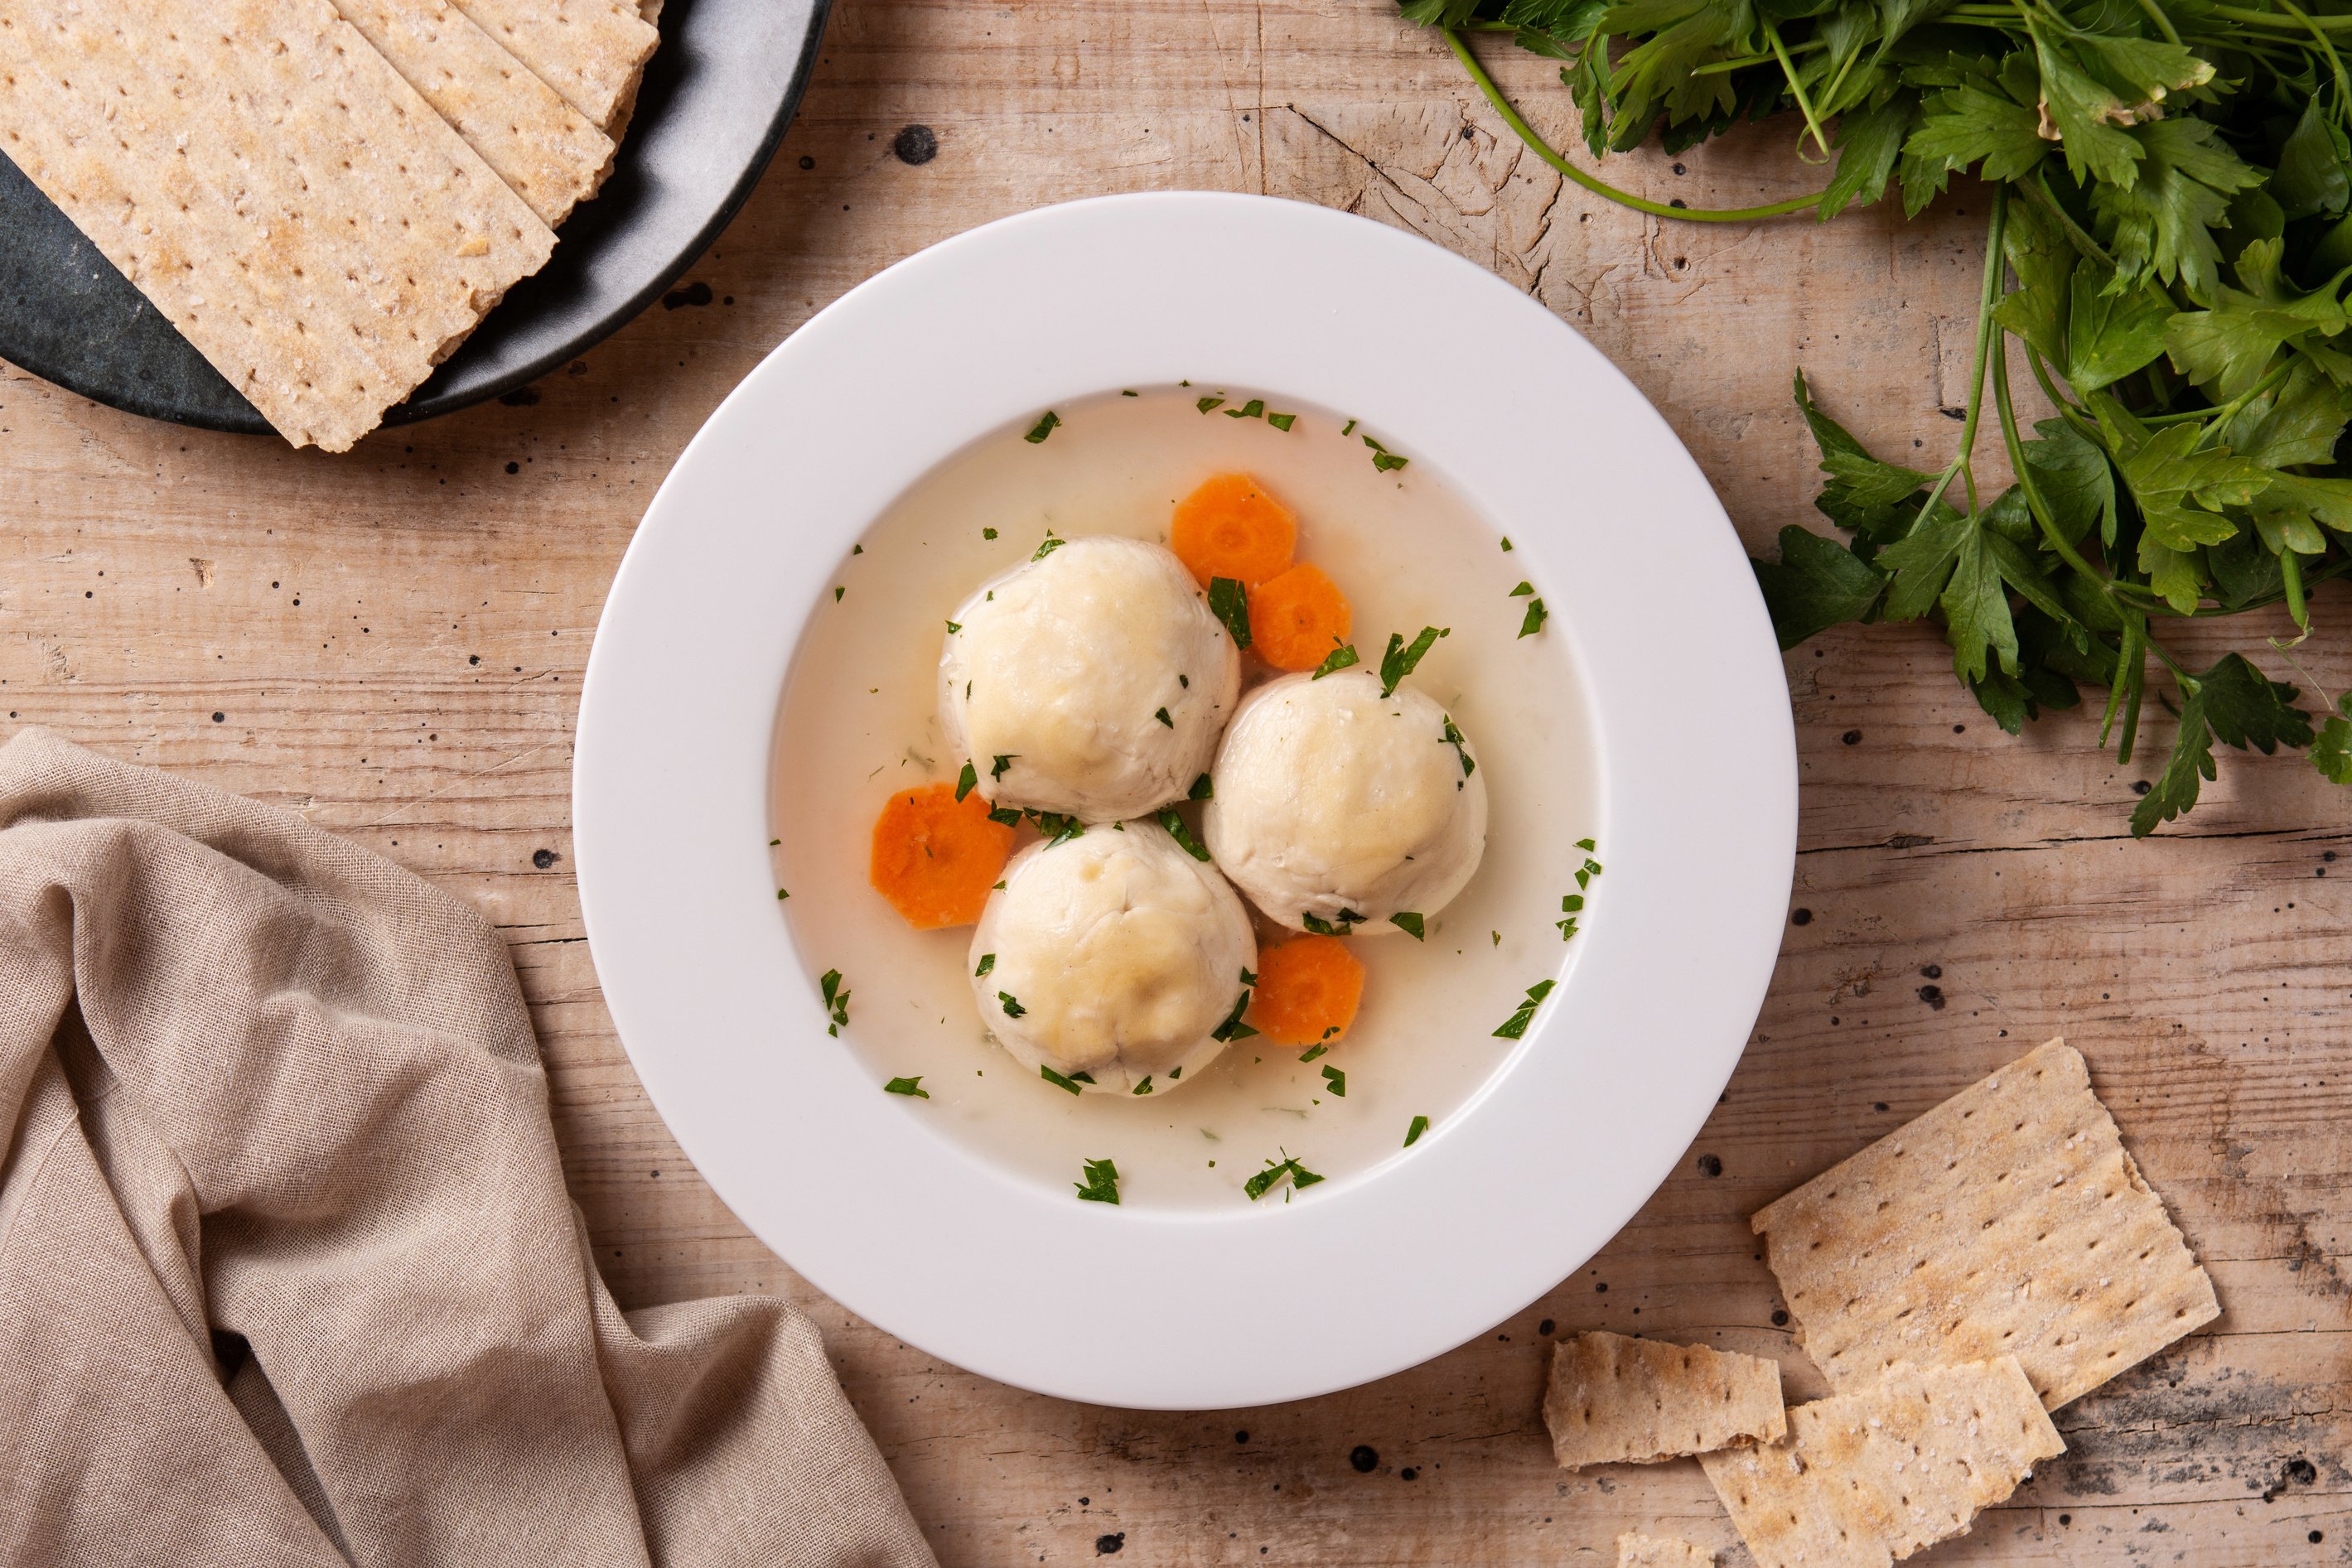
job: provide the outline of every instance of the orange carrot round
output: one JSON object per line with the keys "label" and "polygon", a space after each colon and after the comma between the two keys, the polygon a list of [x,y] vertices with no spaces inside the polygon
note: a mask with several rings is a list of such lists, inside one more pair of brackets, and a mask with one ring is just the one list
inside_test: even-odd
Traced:
{"label": "orange carrot round", "polygon": [[1351,607],[1337,585],[1318,566],[1303,561],[1254,589],[1248,598],[1248,614],[1254,649],[1275,667],[1290,671],[1312,670],[1349,638],[1351,629]]}
{"label": "orange carrot round", "polygon": [[1013,828],[989,819],[990,803],[972,790],[959,803],[952,785],[942,783],[893,794],[873,826],[869,876],[873,886],[917,929],[936,929],[976,923],[993,884],[1001,878],[1014,838]]}
{"label": "orange carrot round", "polygon": [[1214,475],[1175,506],[1170,547],[1205,589],[1214,578],[1236,579],[1252,589],[1285,571],[1291,565],[1297,537],[1296,517],[1244,474]]}
{"label": "orange carrot round", "polygon": [[1245,1018],[1265,1037],[1277,1043],[1300,1046],[1338,1041],[1352,1022],[1361,999],[1366,969],[1342,939],[1325,936],[1305,936],[1260,951],[1256,986]]}

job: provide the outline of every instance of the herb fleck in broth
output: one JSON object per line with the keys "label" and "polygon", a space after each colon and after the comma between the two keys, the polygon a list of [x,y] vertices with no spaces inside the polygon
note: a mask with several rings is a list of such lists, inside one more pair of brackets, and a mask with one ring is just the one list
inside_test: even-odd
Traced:
{"label": "herb fleck in broth", "polygon": [[[1422,1116],[1434,1137],[1516,1048],[1490,1033],[1535,980],[1576,957],[1558,930],[1562,895],[1601,824],[1592,734],[1561,624],[1521,639],[1526,562],[1423,462],[1382,468],[1344,418],[1274,397],[1265,406],[1296,416],[1288,429],[1223,411],[1249,406],[1247,392],[1202,414],[1203,384],[1059,403],[1050,441],[1024,441],[1035,416],[979,442],[926,475],[874,523],[832,580],[856,591],[820,601],[797,651],[779,716],[773,773],[775,884],[793,891],[778,907],[811,974],[836,969],[857,979],[855,1019],[836,1040],[794,1029],[789,1049],[851,1050],[876,1086],[919,1078],[929,1097],[905,1108],[984,1160],[1064,1196],[1087,1163],[1115,1158],[1122,1207],[1248,1207],[1245,1186],[1269,1161],[1292,1157],[1334,1180],[1401,1157],[1403,1131]],[[890,791],[960,780],[966,758],[947,756],[935,707],[944,622],[975,587],[1060,540],[1108,532],[1165,543],[1174,501],[1219,471],[1247,472],[1298,515],[1298,556],[1329,573],[1354,605],[1355,639],[1369,647],[1444,626],[1408,680],[1441,705],[1466,739],[1489,788],[1488,849],[1476,876],[1414,939],[1403,930],[1348,938],[1369,971],[1357,1020],[1325,1053],[1243,1038],[1207,1068],[1143,1094],[1070,1093],[1022,1067],[986,1038],[989,1018],[974,1004],[970,928],[914,932],[867,883],[869,832]],[[1381,439],[1410,459],[1410,433],[1380,431]],[[1244,688],[1275,674],[1244,656]],[[1587,921],[1607,918],[1599,889]],[[975,769],[984,796],[994,758]]]}

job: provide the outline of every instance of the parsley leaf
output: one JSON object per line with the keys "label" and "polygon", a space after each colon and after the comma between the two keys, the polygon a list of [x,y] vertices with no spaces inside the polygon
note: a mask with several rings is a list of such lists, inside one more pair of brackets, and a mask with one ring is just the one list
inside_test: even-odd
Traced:
{"label": "parsley leaf", "polygon": [[884,1091],[888,1093],[929,1099],[929,1092],[920,1089],[921,1074],[911,1077],[893,1077],[884,1086]]}
{"label": "parsley leaf", "polygon": [[1555,987],[1557,981],[1546,979],[1528,988],[1524,999],[1507,1020],[1493,1032],[1493,1037],[1514,1040],[1522,1039],[1538,1008]]}
{"label": "parsley leaf", "polygon": [[1243,1015],[1249,1005],[1253,992],[1244,987],[1239,993],[1228,1015],[1211,1033],[1211,1039],[1227,1042],[1256,1036],[1260,1031],[1242,1021]]}
{"label": "parsley leaf", "polygon": [[1251,645],[1246,589],[1237,579],[1213,578],[1208,592],[1209,609],[1226,628],[1237,649],[1246,651]]}
{"label": "parsley leaf", "polygon": [[1411,1119],[1402,1147],[1410,1148],[1427,1131],[1431,1124],[1431,1120],[1426,1114],[1416,1114]]}
{"label": "parsley leaf", "polygon": [[1027,1009],[1010,993],[1001,990],[997,994],[1005,1016],[1016,1018],[1025,1016]]}
{"label": "parsley leaf", "polygon": [[1353,645],[1342,644],[1328,654],[1310,675],[1310,680],[1319,679],[1339,670],[1357,664],[1360,661]]}
{"label": "parsley leaf", "polygon": [[1079,1082],[1072,1077],[1065,1076],[1048,1066],[1041,1063],[1039,1071],[1043,1080],[1075,1095],[1081,1095],[1083,1091]]}
{"label": "parsley leaf", "polygon": [[2133,835],[2143,837],[2196,805],[2201,782],[2218,776],[2210,747],[2217,738],[2233,747],[2273,753],[2279,744],[2309,745],[2315,738],[2307,713],[2291,706],[2298,692],[2293,685],[2271,681],[2241,655],[2231,652],[2201,675],[2181,681],[2184,695],[2175,748],[2163,773],[2134,810],[2131,821]]}
{"label": "parsley leaf", "polygon": [[1179,845],[1196,861],[1206,862],[1212,859],[1211,853],[1197,839],[1174,807],[1160,809],[1155,815],[1160,824]]}
{"label": "parsley leaf", "polygon": [[1424,940],[1424,919],[1419,912],[1399,912],[1390,915],[1390,921],[1418,941]]}
{"label": "parsley leaf", "polygon": [[997,955],[992,952],[982,956],[973,972],[973,977],[982,977],[990,974],[994,967]]}
{"label": "parsley leaf", "polygon": [[1424,626],[1408,646],[1401,633],[1391,633],[1381,664],[1381,698],[1390,696],[1403,679],[1411,674],[1437,641],[1450,634],[1450,629]]}
{"label": "parsley leaf", "polygon": [[1188,792],[1188,799],[1194,800],[1208,800],[1213,798],[1213,784],[1212,775],[1206,771],[1197,776]]}
{"label": "parsley leaf", "polygon": [[851,993],[843,984],[843,976],[837,968],[825,972],[821,977],[821,994],[824,1006],[829,1016],[828,1035],[836,1037],[849,1020],[847,1005]]}
{"label": "parsley leaf", "polygon": [[976,787],[978,775],[972,763],[968,760],[961,767],[955,790],[954,798],[957,803],[961,803]]}
{"label": "parsley leaf", "polygon": [[1331,1095],[1336,1098],[1346,1097],[1346,1075],[1342,1070],[1327,1064],[1320,1071]]}
{"label": "parsley leaf", "polygon": [[1025,435],[1024,440],[1034,444],[1043,443],[1062,422],[1055,413],[1047,410]]}
{"label": "parsley leaf", "polygon": [[1076,1185],[1077,1196],[1081,1201],[1102,1202],[1117,1206],[1120,1201],[1118,1187],[1119,1176],[1112,1158],[1107,1157],[1100,1160],[1082,1160],[1082,1168],[1085,1180]]}

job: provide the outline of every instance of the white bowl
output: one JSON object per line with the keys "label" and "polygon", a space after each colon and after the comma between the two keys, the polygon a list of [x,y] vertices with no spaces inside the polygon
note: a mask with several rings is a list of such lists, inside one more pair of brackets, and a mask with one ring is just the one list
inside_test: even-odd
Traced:
{"label": "white bowl", "polygon": [[[1688,453],[1632,385],[1570,328],[1484,270],[1394,228],[1304,204],[1223,193],[1158,193],[1079,201],[991,224],[895,265],[821,312],[758,366],[695,437],[655,498],[614,580],[591,657],[577,741],[573,825],[586,930],[605,999],[640,1078],[689,1157],[751,1229],[811,1282],[891,1334],[983,1375],[1056,1396],[1136,1408],[1219,1408],[1307,1397],[1396,1372],[1490,1330],[1580,1267],[1629,1219],[1681,1157],[1736,1065],[1770,978],[1793,871],[1796,787],[1792,723],[1778,650],[1738,538]],[[826,1029],[778,904],[768,852],[776,711],[798,638],[854,538],[916,477],[985,433],[1078,395],[1190,379],[1266,389],[1357,414],[1441,474],[1522,551],[1590,692],[1608,872],[1563,983],[1477,1096],[1402,1157],[1275,1204],[1210,1213],[1081,1203],[992,1167],[935,1130]]]}

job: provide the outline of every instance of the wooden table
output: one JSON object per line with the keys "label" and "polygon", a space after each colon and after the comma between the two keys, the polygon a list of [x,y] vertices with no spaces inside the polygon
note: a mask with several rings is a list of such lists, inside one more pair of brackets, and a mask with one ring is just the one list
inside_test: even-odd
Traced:
{"label": "wooden table", "polygon": [[[1867,439],[1937,461],[1959,427],[1982,200],[1963,190],[1928,220],[1669,228],[1568,189],[1498,127],[1433,37],[1397,23],[1388,0],[1124,0],[1076,5],[841,0],[804,110],[758,193],[679,293],[537,388],[334,457],[131,419],[0,366],[0,712],[300,811],[475,900],[506,932],[541,1034],[571,1182],[625,1305],[744,1290],[781,1292],[808,1308],[944,1563],[1612,1563],[1614,1533],[1639,1525],[1729,1548],[1735,1540],[1695,1465],[1562,1475],[1551,1468],[1536,1406],[1546,1336],[1588,1327],[1651,1332],[1780,1356],[1795,1397],[1818,1392],[1744,1219],[1765,1201],[2054,1032],[2082,1046],[2139,1160],[2215,1276],[2227,1312],[2217,1326],[2059,1414],[2071,1450],[1937,1562],[2239,1563],[2352,1561],[2352,1319],[2346,1280],[2352,1105],[2345,927],[2352,803],[2299,762],[2234,755],[2184,831],[2131,842],[2129,784],[2079,711],[2009,739],[1955,686],[1943,647],[1922,627],[1833,633],[1788,656],[1804,779],[1801,854],[1785,954],[1741,1071],[1676,1175],[1600,1258],[1488,1336],[1387,1382],[1312,1402],[1246,1412],[1160,1416],[1074,1406],[992,1385],[897,1343],[824,1301],[748,1236],[684,1161],[613,1035],[582,935],[566,826],[575,697],[605,587],[645,504],[695,427],[757,360],[828,299],[908,252],[999,214],[1104,191],[1201,186],[1295,195],[1411,228],[1490,267],[1575,322],[1657,402],[1712,476],[1751,549],[1812,513],[1813,458],[1787,396],[1794,364]],[[1725,205],[1803,188],[1788,124],[1720,149],[1619,161],[1617,176],[1643,191]],[[2345,594],[2331,584],[2302,664],[2334,692],[2352,681]],[[1544,64],[1491,47],[1507,86],[1556,133],[1566,107]],[[937,131],[938,157],[916,166],[893,156],[896,133],[917,122]],[[1706,983],[1706,901],[1693,897],[1690,983]],[[1706,692],[1661,694],[1707,724]],[[1268,1319],[1270,1337],[1343,1331]]]}

